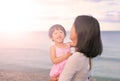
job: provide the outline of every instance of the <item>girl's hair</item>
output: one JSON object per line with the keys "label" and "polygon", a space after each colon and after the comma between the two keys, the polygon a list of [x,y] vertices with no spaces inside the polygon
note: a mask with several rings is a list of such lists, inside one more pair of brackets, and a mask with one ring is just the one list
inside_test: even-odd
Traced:
{"label": "girl's hair", "polygon": [[103,49],[102,44],[100,32],[100,27],[98,22],[97,19],[93,18],[95,17],[84,15],[76,17],[75,22],[74,20],[74,25],[77,35],[78,39],[77,40],[77,46],[76,44],[77,51],[82,53],[86,56],[90,58],[97,57],[95,56],[101,55]]}
{"label": "girl's hair", "polygon": [[57,24],[53,25],[51,28],[50,26],[49,33],[49,37],[52,38],[52,35],[55,30],[62,30],[63,31],[65,36],[66,36],[66,32],[65,28],[61,25],[60,24]]}

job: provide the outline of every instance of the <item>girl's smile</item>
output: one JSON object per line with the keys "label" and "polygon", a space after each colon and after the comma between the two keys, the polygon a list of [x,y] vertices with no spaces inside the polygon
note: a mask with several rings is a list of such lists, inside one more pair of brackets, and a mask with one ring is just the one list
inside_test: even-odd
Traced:
{"label": "girl's smile", "polygon": [[63,31],[61,30],[55,30],[52,35],[52,40],[56,43],[63,43],[65,36]]}

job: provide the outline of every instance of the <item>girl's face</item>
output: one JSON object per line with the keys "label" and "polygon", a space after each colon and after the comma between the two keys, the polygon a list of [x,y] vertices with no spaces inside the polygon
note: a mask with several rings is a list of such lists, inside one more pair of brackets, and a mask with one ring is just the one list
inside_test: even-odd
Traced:
{"label": "girl's face", "polygon": [[58,29],[59,30],[55,29],[52,35],[52,40],[57,43],[63,43],[65,36],[64,32],[62,30]]}
{"label": "girl's face", "polygon": [[74,46],[76,46],[77,42],[77,35],[74,25],[73,25],[70,32],[70,38],[72,41]]}

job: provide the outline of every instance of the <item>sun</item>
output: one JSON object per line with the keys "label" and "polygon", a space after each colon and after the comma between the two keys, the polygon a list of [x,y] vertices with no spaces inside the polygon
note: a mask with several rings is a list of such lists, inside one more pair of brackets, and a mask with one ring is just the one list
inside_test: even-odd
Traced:
{"label": "sun", "polygon": [[32,7],[32,2],[28,0],[7,0],[7,2],[3,0],[0,4],[0,8],[1,6],[0,11],[1,9],[0,18],[0,32],[7,32],[9,33],[14,32],[27,31],[28,29],[28,32],[31,28],[32,14],[32,9],[31,11]]}

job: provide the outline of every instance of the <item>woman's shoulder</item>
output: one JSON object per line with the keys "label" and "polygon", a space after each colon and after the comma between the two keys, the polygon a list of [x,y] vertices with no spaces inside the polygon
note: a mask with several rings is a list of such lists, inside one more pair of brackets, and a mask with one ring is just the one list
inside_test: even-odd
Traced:
{"label": "woman's shoulder", "polygon": [[85,57],[83,53],[78,52],[74,52],[70,57],[70,59],[77,60],[77,59],[84,58]]}
{"label": "woman's shoulder", "polygon": [[71,64],[75,66],[73,67],[77,67],[79,62],[80,65],[81,61],[81,53],[77,52],[76,52],[74,53],[68,58],[67,63],[68,64],[72,65]]}
{"label": "woman's shoulder", "polygon": [[85,55],[83,53],[79,52],[74,52],[73,55],[73,57],[81,56]]}
{"label": "woman's shoulder", "polygon": [[77,58],[82,54],[78,52],[74,52],[70,57],[70,59],[75,59]]}
{"label": "woman's shoulder", "polygon": [[86,55],[85,57],[84,54],[79,52],[76,52],[74,53],[70,56],[68,60],[72,63],[80,63],[84,61],[84,60],[88,60],[87,59]]}

